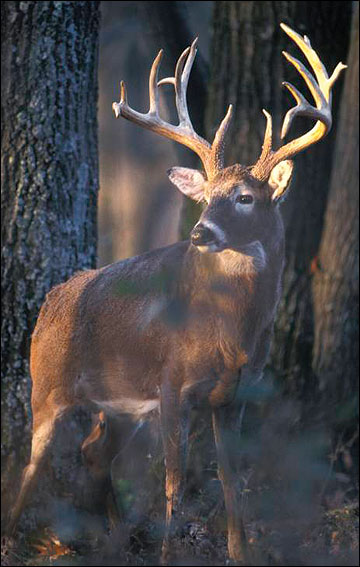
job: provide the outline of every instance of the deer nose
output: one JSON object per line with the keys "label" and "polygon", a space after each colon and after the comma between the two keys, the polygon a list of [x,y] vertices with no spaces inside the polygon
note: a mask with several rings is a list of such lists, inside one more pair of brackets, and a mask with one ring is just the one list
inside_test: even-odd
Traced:
{"label": "deer nose", "polygon": [[215,239],[214,233],[207,227],[200,223],[195,226],[190,235],[192,244],[196,246],[202,246],[207,244]]}

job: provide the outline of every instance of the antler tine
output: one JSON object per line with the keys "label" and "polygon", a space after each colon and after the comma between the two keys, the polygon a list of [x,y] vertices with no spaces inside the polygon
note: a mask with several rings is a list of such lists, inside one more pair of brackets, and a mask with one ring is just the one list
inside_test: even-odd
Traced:
{"label": "antler tine", "polygon": [[280,26],[285,33],[289,36],[304,54],[311,66],[314,72],[320,87],[324,94],[328,91],[327,85],[328,77],[327,71],[316,52],[312,47],[309,39],[306,35],[303,37],[285,24],[281,22]]}
{"label": "antler tine", "polygon": [[281,131],[281,139],[285,138],[294,118],[301,115],[316,119],[323,122],[327,132],[330,130],[332,123],[332,117],[327,103],[319,107],[321,108],[316,108],[309,104],[305,97],[291,84],[283,81],[283,84],[292,94],[297,102],[297,105],[286,112]]}
{"label": "antler tine", "polygon": [[[212,179],[223,167],[224,139],[231,119],[232,109],[231,105],[216,134],[212,146],[194,131],[188,111],[186,96],[189,78],[196,54],[197,37],[190,47],[186,48],[178,59],[174,77],[168,77],[158,81],[158,73],[163,53],[161,49],[152,65],[149,80],[149,91],[150,107],[147,114],[140,113],[130,108],[127,101],[125,82],[121,82],[120,103],[113,102],[113,108],[116,117],[121,116],[161,135],[176,141],[186,146],[195,152],[201,158],[208,179]],[[159,91],[158,87],[163,84],[171,84],[175,87],[176,104],[179,120],[177,127],[161,119],[159,115]]]}
{"label": "antler tine", "polygon": [[152,65],[149,77],[149,102],[150,100],[149,114],[158,117],[159,99],[158,84],[158,74],[161,61],[163,54],[162,48],[159,52]]}
{"label": "antler tine", "polygon": [[176,99],[176,104],[179,120],[179,125],[193,129],[190,117],[188,111],[186,98],[188,82],[190,74],[195,58],[197,50],[197,44],[198,38],[195,38],[191,46],[186,48],[180,56],[177,62],[174,77],[168,77],[163,79],[158,82],[158,85],[167,84],[173,84],[175,89]]}
{"label": "antler tine", "polygon": [[267,120],[267,126],[265,134],[263,148],[260,158],[251,171],[253,176],[263,181],[267,180],[272,170],[279,162],[292,157],[318,141],[328,133],[332,126],[331,103],[331,89],[340,73],[346,66],[339,62],[330,79],[324,66],[316,53],[313,49],[309,40],[306,36],[302,37],[282,22],[280,26],[302,51],[310,64],[316,78],[311,74],[301,62],[287,53],[282,52],[286,59],[295,67],[306,83],[314,99],[316,106],[312,106],[306,99],[292,84],[285,82],[283,84],[295,98],[297,104],[286,113],[281,130],[281,139],[285,137],[295,116],[308,116],[317,120],[316,124],[309,132],[281,147],[274,153],[271,148],[271,116],[264,110]]}
{"label": "antler tine", "polygon": [[[263,163],[266,159],[268,155],[270,155],[272,148],[272,116],[265,109],[261,109],[266,118],[267,122],[262,149],[261,155],[257,163]],[[252,170],[252,176],[254,173]]]}
{"label": "antler tine", "polygon": [[[316,104],[316,108],[311,105],[306,99],[291,83],[283,83],[292,94],[297,102],[296,106],[288,111],[284,119],[281,137],[285,137],[293,119],[296,116],[305,115],[316,118],[324,123],[327,133],[330,129],[332,124],[331,108],[330,105],[331,99],[331,95],[327,87],[322,90],[312,75],[301,62],[284,51],[283,54],[288,61],[292,63],[299,73],[304,79],[313,97]],[[327,75],[326,69],[321,79]],[[286,122],[286,128],[283,127]]]}
{"label": "antler tine", "polygon": [[187,90],[190,73],[196,56],[197,50],[197,46],[198,38],[195,38],[192,44],[182,73],[180,79],[180,103],[178,107],[179,117],[180,124],[184,123],[184,125],[187,125],[192,128],[192,126],[188,110],[186,96],[187,98]]}
{"label": "antler tine", "polygon": [[192,47],[187,47],[182,53],[179,58],[176,65],[175,72],[175,76],[173,77],[166,77],[158,81],[158,85],[169,84],[173,84],[176,91],[176,87],[180,85],[181,73],[182,75],[185,60],[187,57],[191,48]]}
{"label": "antler tine", "polygon": [[126,87],[124,81],[120,81],[120,103],[113,102],[112,107],[116,117],[122,116],[143,126],[148,129],[153,129],[152,124],[156,125],[158,121],[161,122],[158,111],[159,103],[159,98],[157,82],[159,68],[163,54],[163,50],[160,50],[152,65],[149,77],[149,100],[150,104],[148,114],[143,114],[131,109],[128,105]]}
{"label": "antler tine", "polygon": [[213,166],[215,170],[223,169],[224,165],[224,157],[225,137],[232,118],[233,107],[230,103],[227,113],[221,123],[215,135],[214,140],[212,146]]}

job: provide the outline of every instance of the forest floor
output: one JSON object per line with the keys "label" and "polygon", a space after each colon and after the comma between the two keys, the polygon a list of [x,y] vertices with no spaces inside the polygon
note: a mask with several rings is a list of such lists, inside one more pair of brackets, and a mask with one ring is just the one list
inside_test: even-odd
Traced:
{"label": "forest floor", "polygon": [[[46,529],[28,534],[21,534],[16,542],[3,541],[2,550],[2,566],[79,566],[104,565],[121,566],[159,565],[160,545],[156,518],[151,518],[136,526],[129,527],[121,525],[104,539],[74,541],[63,545],[54,534]],[[323,512],[322,522],[303,528],[303,539],[296,549],[290,548],[293,542],[284,540],[281,533],[273,529],[267,532],[267,527],[259,522],[254,522],[247,525],[247,532],[254,565],[309,565],[344,566],[358,565],[358,508],[355,502]],[[227,565],[226,542],[225,530],[218,527],[224,523],[224,513],[221,509],[216,516],[207,522],[203,518],[188,522],[183,526],[174,542],[175,559],[172,565]]]}
{"label": "forest floor", "polygon": [[[342,466],[336,467],[329,457],[327,437],[317,430],[302,431],[296,426],[287,426],[296,414],[293,405],[278,404],[275,399],[273,411],[261,416],[261,425],[255,414],[248,413],[248,429],[244,424],[241,433],[241,449],[242,467],[239,476],[242,492],[241,502],[253,565],[276,566],[358,566],[359,544],[358,536],[359,518],[357,465],[348,454]],[[42,477],[42,485],[23,514],[15,539],[2,539],[2,566],[144,566],[159,565],[165,506],[164,487],[164,461],[158,439],[150,448],[144,431],[144,439],[140,434],[115,467],[113,460],[113,489],[118,507],[122,512],[121,518],[110,530],[103,495],[100,491],[100,508],[85,512],[82,506],[74,505],[74,494],[79,496],[87,481],[80,473],[84,468],[77,452],[70,469],[64,469],[64,463],[69,460],[69,455],[57,463],[63,483],[56,490],[57,478],[49,472],[54,464],[50,462]],[[221,485],[217,477],[216,453],[207,416],[197,417],[197,429],[190,432],[190,446],[186,489],[182,512],[178,518],[177,531],[173,540],[174,565],[228,565],[226,538],[226,518]],[[81,500],[89,503],[94,492],[92,484]],[[77,445],[72,429],[72,443],[60,443],[67,448]]]}
{"label": "forest floor", "polygon": [[[125,522],[120,521],[114,529],[101,531],[97,523],[89,523],[75,537],[67,535],[61,538],[48,528],[37,529],[26,533],[19,531],[15,540],[2,539],[2,566],[109,566],[143,566],[159,565],[163,517],[157,508],[148,516],[133,518]],[[252,565],[350,566],[359,564],[358,515],[358,501],[346,498],[343,490],[338,488],[334,493],[327,496],[316,517],[308,522],[303,518],[287,518],[286,525],[277,518],[254,519],[245,525],[252,557]],[[173,565],[228,565],[226,542],[226,517],[222,498],[213,494],[211,499],[205,490],[198,493],[193,502],[185,502],[185,513],[181,520],[173,542],[174,558]],[[101,517],[100,524],[105,525]]]}

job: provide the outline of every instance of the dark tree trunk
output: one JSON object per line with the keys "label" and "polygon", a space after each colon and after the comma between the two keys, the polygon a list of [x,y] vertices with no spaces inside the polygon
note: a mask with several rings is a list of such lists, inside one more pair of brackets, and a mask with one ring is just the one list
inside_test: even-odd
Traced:
{"label": "dark tree trunk", "polygon": [[1,4],[2,26],[2,100],[1,107],[2,129],[2,298],[3,312],[1,341],[2,347],[2,479],[4,491],[14,474],[14,464],[19,472],[28,453],[31,422],[29,402],[30,392],[29,366],[28,362],[30,337],[40,307],[50,287],[65,280],[77,270],[94,266],[96,253],[96,208],[98,185],[97,133],[97,77],[99,2],[91,1],[67,2],[20,2],[8,1]]}
{"label": "dark tree trunk", "polygon": [[327,416],[338,427],[350,425],[351,436],[356,428],[359,343],[358,310],[359,252],[359,74],[359,49],[358,4],[353,18],[352,35],[344,90],[342,98],[330,186],[323,231],[313,283],[315,336],[313,356],[313,367],[318,377],[322,396],[326,405]]}
{"label": "dark tree trunk", "polygon": [[[283,21],[300,33],[308,35],[330,74],[339,61],[346,60],[351,17],[352,2],[240,2],[224,1],[215,3],[211,81],[207,111],[207,133],[211,136],[230,102],[235,108],[233,123],[228,144],[228,164],[238,162],[248,166],[255,162],[260,153],[266,122],[261,110],[266,109],[273,115],[275,135],[274,146],[278,145],[281,121],[293,102],[282,90],[281,84],[284,79],[296,84],[310,98],[302,81],[281,54],[283,48],[301,59],[297,48],[280,29],[279,24]],[[286,230],[286,264],[283,283],[283,296],[279,309],[272,349],[271,363],[290,391],[301,397],[314,394],[317,389],[312,368],[312,347],[314,338],[311,287],[311,264],[318,251],[328,190],[334,142],[338,118],[338,105],[342,84],[341,78],[334,88],[333,107],[333,132],[323,141],[297,157],[295,179],[289,196],[282,207]],[[298,136],[311,126],[305,119],[298,119],[291,129],[288,139]]]}

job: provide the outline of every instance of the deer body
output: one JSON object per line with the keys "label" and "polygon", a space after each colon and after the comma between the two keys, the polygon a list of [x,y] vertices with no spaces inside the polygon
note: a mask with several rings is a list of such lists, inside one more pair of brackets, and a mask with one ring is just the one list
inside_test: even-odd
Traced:
{"label": "deer body", "polygon": [[[219,359],[219,373],[222,366],[231,368],[235,376],[246,361],[250,367],[259,347],[258,340],[263,330],[271,325],[279,295],[279,283],[282,264],[281,243],[276,243],[273,253],[266,254],[260,242],[248,247],[248,252],[223,252],[217,255],[203,254],[186,241],[101,269],[77,274],[66,283],[56,287],[49,294],[41,312],[32,338],[31,361],[31,375],[37,377],[33,384],[33,404],[43,408],[49,398],[61,408],[90,402],[104,409],[133,414],[135,418],[159,407],[161,385],[164,379],[164,369],[178,365],[183,368],[179,386],[186,390],[199,382],[206,381],[209,395],[216,386],[219,376],[215,373],[210,382],[209,377],[214,371],[214,360]],[[146,274],[157,288],[158,280],[171,280],[168,292],[157,289],[142,290],[141,275]],[[179,262],[186,280],[178,280]],[[279,267],[274,274],[274,260]],[[54,381],[59,392],[54,394]]]}
{"label": "deer body", "polygon": [[[279,297],[283,258],[283,229],[279,212],[265,203],[262,207],[263,223],[258,228],[257,239],[238,246],[238,250],[226,249],[216,254],[201,251],[188,240],[95,270],[79,273],[67,282],[56,287],[49,293],[42,309],[32,338],[31,357],[31,374],[37,378],[33,382],[33,401],[43,408],[50,396],[52,405],[57,403],[54,391],[56,386],[59,407],[89,403],[109,411],[132,414],[135,418],[159,408],[161,387],[164,380],[171,380],[172,369],[180,368],[177,383],[179,390],[195,393],[198,383],[212,405],[225,403],[220,394],[223,387],[219,380],[223,369],[231,372],[236,383],[241,366],[262,370],[266,357],[257,360],[263,344],[263,332],[271,328]],[[210,206],[204,216],[205,220],[213,218]],[[49,369],[49,351],[53,369]],[[232,184],[236,187],[236,178],[232,177]]]}
{"label": "deer body", "polygon": [[[286,84],[299,104],[286,115],[283,130],[285,134],[295,114],[312,116],[318,121],[309,133],[272,152],[271,116],[266,112],[267,125],[261,157],[253,167],[245,167],[238,164],[225,168],[223,162],[224,139],[231,117],[230,107],[211,145],[193,131],[186,104],[186,87],[196,52],[196,42],[181,55],[173,77],[157,81],[161,52],[154,61],[149,80],[150,111],[144,115],[132,110],[127,104],[125,86],[121,85],[121,102],[113,104],[115,113],[190,147],[202,160],[206,173],[177,167],[168,171],[171,181],[186,195],[205,202],[205,207],[191,234],[191,239],[95,270],[79,273],[50,292],[42,308],[32,337],[31,356],[33,431],[31,460],[24,472],[20,493],[11,515],[10,528],[14,527],[54,437],[56,425],[71,407],[84,404],[102,415],[130,415],[135,422],[154,412],[159,412],[166,467],[166,522],[162,559],[168,560],[173,523],[184,487],[190,409],[200,404],[209,404],[213,411],[213,426],[218,457],[219,478],[222,482],[228,519],[228,546],[230,559],[241,562],[247,559],[247,547],[236,482],[236,466],[232,450],[227,445],[227,430],[233,428],[239,411],[239,383],[248,383],[261,377],[268,353],[276,309],[279,300],[284,259],[284,232],[278,205],[291,181],[293,163],[287,159],[321,138],[331,127],[330,89],[343,66],[339,63],[330,80],[309,42],[282,24],[283,28],[303,51],[313,68],[319,84],[301,64],[286,54],[307,82],[316,102],[316,108],[312,107],[293,86]],[[166,82],[174,85],[180,124],[176,126],[167,124],[158,115],[158,87]],[[91,454],[107,430],[98,426],[82,445],[84,457]]]}

